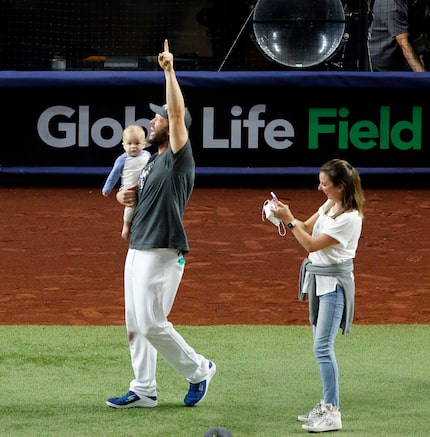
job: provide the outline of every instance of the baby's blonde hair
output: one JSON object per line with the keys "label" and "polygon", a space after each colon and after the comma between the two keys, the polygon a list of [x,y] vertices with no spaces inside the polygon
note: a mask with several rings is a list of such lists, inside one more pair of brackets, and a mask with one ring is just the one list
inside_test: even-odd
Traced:
{"label": "baby's blonde hair", "polygon": [[142,126],[136,124],[132,124],[128,126],[123,130],[122,140],[124,141],[127,136],[134,136],[138,138],[142,144],[145,144],[146,140],[146,135],[145,131]]}

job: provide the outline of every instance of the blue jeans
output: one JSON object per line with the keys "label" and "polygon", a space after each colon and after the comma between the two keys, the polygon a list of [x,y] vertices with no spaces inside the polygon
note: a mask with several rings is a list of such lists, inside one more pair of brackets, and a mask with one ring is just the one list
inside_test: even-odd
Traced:
{"label": "blue jeans", "polygon": [[317,322],[313,327],[313,332],[314,340],[313,351],[318,363],[322,387],[322,400],[324,404],[339,408],[339,398],[338,367],[334,347],[334,343],[340,326],[345,304],[345,300],[342,287],[337,286],[335,291],[326,294],[319,297],[319,306]]}

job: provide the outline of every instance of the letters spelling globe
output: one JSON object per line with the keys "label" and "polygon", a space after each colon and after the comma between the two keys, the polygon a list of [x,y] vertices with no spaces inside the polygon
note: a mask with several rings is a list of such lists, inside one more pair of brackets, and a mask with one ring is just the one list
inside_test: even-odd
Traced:
{"label": "letters spelling globe", "polygon": [[320,0],[316,1],[302,0],[259,0],[256,4],[253,14],[253,23],[254,41],[265,56],[276,62],[292,68],[308,68],[323,63],[333,57],[344,43],[345,27],[345,14],[341,0]]}

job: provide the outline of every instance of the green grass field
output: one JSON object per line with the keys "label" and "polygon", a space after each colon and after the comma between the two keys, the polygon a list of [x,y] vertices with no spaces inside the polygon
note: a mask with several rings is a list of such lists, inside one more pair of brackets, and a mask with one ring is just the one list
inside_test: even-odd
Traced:
{"label": "green grass field", "polygon": [[[312,408],[321,395],[317,366],[312,353],[311,327],[307,326],[269,326],[227,325],[200,327],[181,326],[177,328],[195,349],[216,362],[218,370],[205,400],[195,408],[183,407],[183,399],[189,384],[160,358],[157,372],[159,407],[151,409],[114,410],[105,405],[106,398],[126,393],[132,375],[124,327],[8,326],[0,326],[0,436],[96,436],[201,437],[212,426],[223,426],[231,430],[233,437],[263,437],[307,435],[295,416]],[[340,371],[340,384],[343,430],[335,433],[340,436],[428,436],[430,411],[430,325],[384,325],[376,326],[354,325],[352,335],[338,336],[336,347]]]}

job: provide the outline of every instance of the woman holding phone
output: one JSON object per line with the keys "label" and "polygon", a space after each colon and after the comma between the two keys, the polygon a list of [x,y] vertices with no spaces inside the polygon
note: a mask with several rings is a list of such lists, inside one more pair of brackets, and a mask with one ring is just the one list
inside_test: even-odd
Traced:
{"label": "woman holding phone", "polygon": [[313,330],[313,351],[318,363],[322,389],[321,401],[309,412],[298,416],[298,420],[304,422],[301,428],[313,432],[321,432],[338,430],[342,428],[339,397],[338,368],[334,347],[335,340],[340,327],[343,334],[350,333],[354,311],[355,287],[353,264],[362,228],[364,196],[358,171],[345,160],[334,159],[327,162],[320,168],[318,189],[328,198],[305,222],[295,218],[289,206],[278,200],[273,208],[274,215],[285,223],[298,242],[309,254],[302,263],[299,281],[300,285],[299,298],[303,301],[308,295],[310,320]]}

